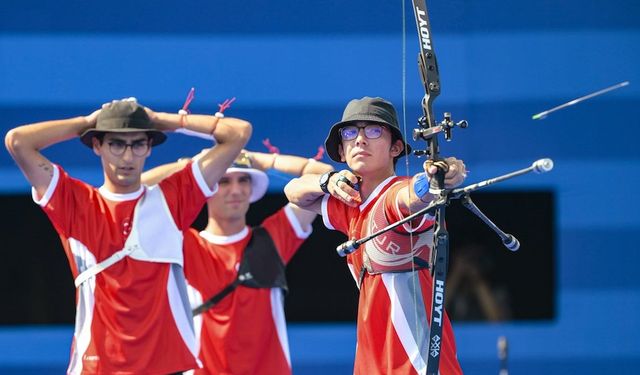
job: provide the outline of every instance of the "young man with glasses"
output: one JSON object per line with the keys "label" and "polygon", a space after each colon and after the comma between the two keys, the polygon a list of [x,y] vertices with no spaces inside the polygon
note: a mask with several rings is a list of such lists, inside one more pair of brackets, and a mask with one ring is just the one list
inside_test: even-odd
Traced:
{"label": "young man with glasses", "polygon": [[[285,267],[311,232],[311,224],[318,214],[300,208],[292,204],[287,204],[255,227],[247,226],[246,216],[251,203],[258,201],[265,195],[269,182],[266,170],[270,169],[295,176],[324,173],[334,169],[328,164],[297,156],[243,151],[220,180],[218,190],[207,202],[208,224],[202,232],[192,228],[185,232],[185,274],[190,287],[192,306],[198,311],[195,320],[200,346],[199,355],[204,367],[194,373],[198,375],[215,374],[249,375],[258,374],[288,375],[292,373],[284,311]],[[155,168],[143,174],[143,180],[153,183],[183,168],[182,161]],[[250,278],[238,283],[239,278],[251,273]]]}
{"label": "young man with glasses", "polygon": [[[5,139],[6,147],[32,186],[33,199],[45,211],[61,238],[77,287],[76,323],[68,373],[75,374],[121,373],[136,374],[171,374],[198,367],[195,337],[183,274],[182,231],[189,227],[206,201],[215,191],[217,182],[248,140],[252,126],[246,121],[216,116],[157,113],[130,100],[110,102],[87,116],[20,126],[8,132]],[[141,184],[141,175],[144,164],[152,148],[164,142],[166,136],[162,131],[172,131],[184,126],[191,130],[212,134],[218,144],[182,170],[153,187]],[[60,167],[43,156],[40,150],[76,136],[100,158],[105,182],[99,189],[71,177]]]}
{"label": "young man with glasses", "polygon": [[[425,162],[424,172],[412,177],[399,177],[395,175],[395,162],[411,150],[400,132],[396,112],[392,104],[381,98],[365,97],[349,102],[341,120],[332,127],[325,142],[327,154],[336,162],[346,163],[349,169],[320,176],[306,175],[291,181],[285,188],[285,193],[292,203],[321,214],[326,227],[343,232],[350,240],[364,237],[425,207],[437,197],[438,192],[429,187],[429,180],[441,167],[445,172],[445,188],[452,188],[461,184],[466,176],[465,163],[452,157],[435,163]],[[425,216],[378,236],[347,256],[347,264],[360,291],[357,327],[357,344],[354,373],[359,375],[390,374],[425,374],[428,355],[428,316],[431,307],[432,281],[429,269],[420,266],[429,261],[433,235],[433,217]],[[440,373],[445,375],[462,374],[456,355],[454,336],[446,313],[443,322],[443,346],[441,350]],[[414,257],[422,258],[423,262],[414,263]]]}

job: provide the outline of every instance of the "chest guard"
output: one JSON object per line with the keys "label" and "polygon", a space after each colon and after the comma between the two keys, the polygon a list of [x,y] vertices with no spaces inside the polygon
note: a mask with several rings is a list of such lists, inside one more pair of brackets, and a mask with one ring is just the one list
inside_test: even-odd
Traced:
{"label": "chest guard", "polygon": [[132,222],[132,230],[126,240],[123,248],[115,252],[111,256],[80,273],[75,280],[75,284],[78,288],[83,283],[126,257],[148,262],[171,263],[183,266],[183,256],[182,249],[183,235],[175,223],[161,189],[157,185],[147,189],[136,205]]}
{"label": "chest guard", "polygon": [[288,289],[285,274],[285,266],[278,252],[272,239],[266,230],[261,227],[255,227],[252,231],[252,236],[244,251],[236,279],[217,294],[193,310],[194,316],[202,313],[213,307],[240,285],[251,288],[261,288],[265,289],[280,288],[286,292]]}
{"label": "chest guard", "polygon": [[[433,224],[424,224],[427,217],[423,216],[422,221],[413,228],[411,223],[403,225],[404,231],[396,230],[391,230],[384,233],[367,242],[362,253],[363,266],[369,274],[408,272],[418,269],[427,268],[433,242]],[[371,210],[369,219],[366,225],[366,235],[376,232],[390,224],[384,209],[384,203],[387,192],[383,192],[384,196],[377,200]]]}

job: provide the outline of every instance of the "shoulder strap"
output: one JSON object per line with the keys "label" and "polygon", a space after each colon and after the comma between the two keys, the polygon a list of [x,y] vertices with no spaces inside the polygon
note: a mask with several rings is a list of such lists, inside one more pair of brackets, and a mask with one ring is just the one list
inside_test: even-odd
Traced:
{"label": "shoulder strap", "polygon": [[239,275],[232,283],[228,285],[217,294],[212,297],[208,300],[196,308],[192,310],[194,316],[198,315],[208,310],[213,307],[229,294],[234,291],[241,282],[242,282],[240,277],[244,275]]}
{"label": "shoulder strap", "polygon": [[[139,249],[138,241],[131,241],[136,234],[134,227],[132,232],[126,240],[123,248],[115,252],[110,256],[102,261],[86,269],[77,276],[74,281],[76,288],[80,287],[83,283],[110,267],[135,251]],[[139,211],[139,207],[145,198],[144,194],[138,201],[135,206],[132,226],[135,226],[136,222],[136,215]]]}
{"label": "shoulder strap", "polygon": [[286,280],[284,276],[284,270],[285,266],[275,246],[273,240],[265,229],[261,227],[253,227],[251,238],[244,251],[237,278],[215,295],[199,306],[192,311],[194,316],[203,313],[216,305],[229,294],[233,292],[239,285],[255,288],[263,288],[280,287],[287,291]]}
{"label": "shoulder strap", "polygon": [[138,248],[138,244],[134,244],[134,245],[126,247],[112,254],[112,255],[101,262],[94,265],[82,272],[76,277],[74,281],[76,288],[81,285],[90,278],[95,276],[98,274],[124,258],[126,256],[130,254]]}

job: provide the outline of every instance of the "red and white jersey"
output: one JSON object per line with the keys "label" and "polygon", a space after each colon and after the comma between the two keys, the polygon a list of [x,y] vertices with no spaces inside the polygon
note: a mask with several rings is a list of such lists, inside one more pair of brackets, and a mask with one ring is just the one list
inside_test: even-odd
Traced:
{"label": "red and white jersey", "polygon": [[[354,279],[358,282],[360,271],[364,265],[375,273],[365,272],[360,289],[357,325],[357,343],[354,374],[359,375],[394,374],[425,374],[427,359],[432,293],[432,279],[427,269],[411,272],[400,272],[411,268],[410,260],[413,255],[428,260],[433,234],[433,218],[423,218],[390,231],[371,241],[347,257],[347,262]],[[351,239],[359,239],[406,216],[409,212],[401,212],[397,203],[397,192],[408,183],[408,178],[392,176],[381,183],[360,207],[350,207],[329,195],[323,197],[322,208],[323,220],[327,228],[343,232]],[[445,375],[463,374],[456,356],[455,340],[449,319],[445,312],[443,322],[443,342],[440,357],[440,374]]]}
{"label": "red and white jersey", "polygon": [[[238,286],[234,291],[225,297],[216,305],[202,314],[195,317],[195,323],[200,345],[199,355],[204,369],[196,370],[195,374],[224,374],[243,375],[266,374],[291,374],[291,368],[283,305],[283,294],[280,288],[260,289]],[[185,274],[191,289],[192,306],[196,307],[215,295],[237,278],[237,271],[245,249],[251,237],[251,228],[245,227],[241,232],[230,236],[216,236],[204,231],[199,233],[193,229],[185,232],[184,243]],[[284,263],[287,264],[311,231],[305,232],[288,204],[266,220],[261,225],[269,233]]]}
{"label": "red and white jersey", "polygon": [[[169,374],[198,367],[195,339],[182,268],[178,264],[143,261],[126,257],[85,282],[76,291],[76,321],[68,374]],[[74,279],[82,272],[107,258],[122,248],[131,230],[134,208],[145,192],[146,186],[131,194],[114,194],[103,188],[98,189],[71,177],[59,167],[55,166],[52,180],[44,195],[39,199],[34,189],[33,198],[45,211],[60,236]],[[208,197],[215,193],[209,189],[196,163],[162,181],[159,185],[170,212],[161,214],[170,214],[177,229],[186,230],[197,216]],[[144,231],[145,224],[140,222],[136,230]]]}

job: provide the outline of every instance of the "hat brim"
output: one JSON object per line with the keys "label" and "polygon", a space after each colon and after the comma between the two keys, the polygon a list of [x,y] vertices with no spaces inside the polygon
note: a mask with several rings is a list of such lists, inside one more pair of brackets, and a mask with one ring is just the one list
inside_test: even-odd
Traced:
{"label": "hat brim", "polygon": [[372,116],[369,119],[367,115],[358,117],[358,119],[346,121],[341,121],[333,125],[325,141],[325,149],[327,153],[332,160],[340,163],[344,163],[341,159],[339,152],[339,146],[341,143],[339,129],[349,124],[360,121],[370,121],[387,125],[388,129],[393,132],[399,139],[403,141],[405,149],[402,152],[398,157],[399,158],[411,152],[412,149],[410,145],[405,141],[403,136],[399,129],[391,124],[380,120],[380,118]]}
{"label": "hat brim", "polygon": [[254,203],[260,199],[265,195],[268,188],[269,183],[269,179],[266,173],[260,170],[253,168],[243,168],[231,167],[226,170],[226,173],[231,173],[235,172],[246,173],[250,175],[252,184],[252,191],[251,195],[249,199],[250,203]]}
{"label": "hat brim", "polygon": [[80,141],[89,148],[93,148],[92,139],[95,136],[100,133],[104,134],[107,133],[122,133],[143,132],[147,133],[151,137],[152,141],[152,147],[156,146],[163,143],[167,137],[162,131],[151,129],[144,129],[126,128],[121,129],[103,130],[90,129],[84,132],[80,137]]}

